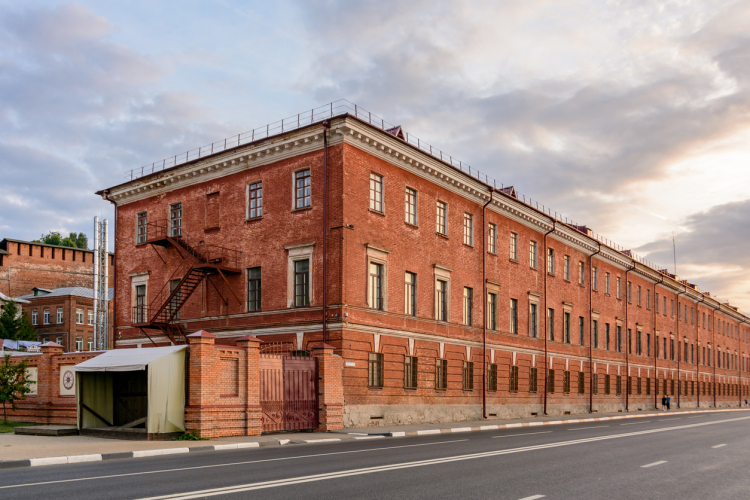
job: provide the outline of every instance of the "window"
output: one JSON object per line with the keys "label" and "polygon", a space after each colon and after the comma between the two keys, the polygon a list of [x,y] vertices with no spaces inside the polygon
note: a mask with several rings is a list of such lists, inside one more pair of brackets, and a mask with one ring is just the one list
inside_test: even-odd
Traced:
{"label": "window", "polygon": [[36,310],[32,310],[31,321],[33,326],[38,324],[38,311]]}
{"label": "window", "polygon": [[536,393],[537,391],[537,368],[533,367],[531,369],[530,367],[529,380],[529,392],[532,393]]}
{"label": "window", "polygon": [[375,309],[384,310],[383,289],[383,273],[384,265],[379,263],[369,262],[369,291],[368,302],[370,307]]}
{"label": "window", "polygon": [[407,272],[405,274],[405,314],[413,316],[416,316],[416,292],[417,276],[415,273]]}
{"label": "window", "polygon": [[675,359],[675,353],[674,338],[671,338],[670,341],[670,360],[674,361]]}
{"label": "window", "polygon": [[[665,295],[663,298],[663,313],[666,317],[667,311],[667,298]],[[710,326],[709,324],[709,328],[710,330]]]}
{"label": "window", "polygon": [[566,255],[564,257],[564,279],[568,281],[570,281],[570,265],[571,261],[570,256]]}
{"label": "window", "polygon": [[510,332],[518,335],[518,303],[517,299],[510,299]]}
{"label": "window", "polygon": [[645,379],[645,383],[646,395],[650,395],[651,394],[651,390],[650,377],[648,377]]}
{"label": "window", "polygon": [[87,342],[88,351],[93,351],[93,341],[90,337]]}
{"label": "window", "polygon": [[405,222],[412,225],[417,225],[417,191],[411,188],[406,188],[405,195]]}
{"label": "window", "polygon": [[583,261],[579,261],[579,285],[584,285],[585,281],[585,266]]}
{"label": "window", "polygon": [[469,246],[473,246],[473,214],[464,213],[463,232],[463,240],[464,244]]}
{"label": "window", "polygon": [[578,394],[584,394],[585,392],[585,385],[584,372],[578,372]]}
{"label": "window", "polygon": [[182,217],[183,213],[181,203],[178,203],[170,205],[170,236],[175,237],[182,235]]}
{"label": "window", "polygon": [[179,291],[180,279],[174,279],[169,282],[169,289],[170,295],[176,290],[178,290],[177,292],[171,300],[168,307],[170,316],[171,314],[174,319],[180,319],[181,295],[181,291]]}
{"label": "window", "polygon": [[497,294],[492,293],[488,293],[487,298],[488,303],[487,306],[487,327],[491,330],[497,330]]}
{"label": "window", "polygon": [[518,234],[511,231],[510,236],[510,259],[516,261],[518,260]]}
{"label": "window", "polygon": [[146,292],[146,285],[137,285],[135,288],[136,293],[135,310],[135,323],[142,323],[146,322],[147,315]]}
{"label": "window", "polygon": [[606,395],[610,395],[610,376],[609,374],[605,374],[604,379],[604,394]]}
{"label": "window", "polygon": [[655,301],[654,299],[655,312],[658,313],[659,311],[659,294],[657,293],[655,293]]}
{"label": "window", "polygon": [[622,278],[618,277],[616,279],[616,298],[619,299],[621,298],[621,279]]}
{"label": "window", "polygon": [[206,201],[206,213],[205,228],[207,229],[220,228],[220,193],[217,192],[207,194]]}
{"label": "window", "polygon": [[638,355],[642,355],[642,334],[641,330],[637,330],[636,347],[636,354]]}
{"label": "window", "polygon": [[82,351],[83,349],[83,338],[81,337],[76,337],[75,346],[76,351]]}
{"label": "window", "polygon": [[310,169],[306,169],[295,172],[295,203],[294,205],[295,209],[300,209],[312,206],[311,205],[311,186]]}
{"label": "window", "polygon": [[641,395],[642,393],[642,381],[641,377],[637,377],[637,395]]}
{"label": "window", "polygon": [[463,380],[462,386],[463,390],[471,391],[474,387],[474,382],[473,371],[474,363],[470,361],[464,361],[463,364],[462,376]]}
{"label": "window", "polygon": [[146,243],[147,239],[147,212],[142,212],[137,214],[136,243],[138,244],[142,244]]}
{"label": "window", "polygon": [[487,391],[493,392],[497,391],[497,364],[492,363],[488,365],[487,382]]}
{"label": "window", "polygon": [[582,347],[584,344],[584,318],[583,316],[579,316],[578,328],[579,330],[579,343]]}
{"label": "window", "polygon": [[57,324],[61,324],[63,321],[63,308],[57,308],[57,315],[56,320],[57,318]]}
{"label": "window", "polygon": [[531,241],[530,244],[530,267],[536,269],[537,267],[537,244],[535,241]]}
{"label": "window", "polygon": [[492,223],[488,223],[488,246],[487,251],[492,254],[496,254],[496,244],[497,232],[496,225]]}
{"label": "window", "polygon": [[616,345],[615,347],[617,352],[622,352],[622,328],[619,324],[616,327]]}
{"label": "window", "polygon": [[474,323],[472,321],[473,311],[473,289],[468,287],[464,287],[463,294],[463,320],[464,324],[470,326]]}
{"label": "window", "polygon": [[632,282],[628,281],[627,284],[627,301],[630,303],[632,303]]}
{"label": "window", "polygon": [[262,311],[261,304],[262,291],[261,282],[261,268],[259,267],[249,268],[247,272],[247,303],[248,311]]}
{"label": "window", "polygon": [[549,340],[554,341],[554,309],[550,308],[548,308],[548,336]]}
{"label": "window", "polygon": [[598,380],[598,374],[594,373],[593,375],[592,373],[592,393],[594,394],[598,394],[598,387],[599,389]]}
{"label": "window", "polygon": [[56,343],[58,344],[63,345],[63,338],[62,336],[58,336],[57,338],[56,336]]}
{"label": "window", "polygon": [[616,378],[616,395],[621,395],[622,393],[622,377],[619,375],[617,375]]}
{"label": "window", "polygon": [[610,349],[610,325],[609,323],[605,323],[605,349],[608,350]]}
{"label": "window", "polygon": [[248,209],[247,218],[252,219],[262,217],[263,213],[263,197],[262,182],[256,182],[248,185]]}
{"label": "window", "polygon": [[519,372],[519,367],[515,365],[511,365],[509,368],[509,392],[513,393],[518,392]]}
{"label": "window", "polygon": [[81,308],[77,308],[76,311],[76,324],[83,324],[84,322],[84,310]]}
{"label": "window", "polygon": [[309,285],[310,281],[309,270],[309,259],[300,260],[294,261],[294,303],[295,307],[305,307],[310,305],[309,296]]}
{"label": "window", "polygon": [[384,375],[384,355],[381,353],[370,352],[368,356],[368,386],[378,388],[383,387]]}
{"label": "window", "polygon": [[405,356],[404,373],[404,388],[418,388],[418,358],[414,356]]}
{"label": "window", "polygon": [[534,303],[530,303],[530,320],[529,333],[530,337],[536,338],[538,335],[538,319],[537,317],[538,305]]}
{"label": "window", "polygon": [[553,369],[549,369],[548,372],[548,381],[547,385],[548,393],[554,393],[555,391],[555,370]]}
{"label": "window", "polygon": [[447,389],[447,359],[436,359],[436,377],[435,388],[438,390],[443,390]]}
{"label": "window", "polygon": [[641,308],[642,304],[641,297],[642,297],[641,290],[642,290],[640,284],[637,288],[637,306]]}
{"label": "window", "polygon": [[647,290],[646,297],[646,307],[647,309],[651,309],[651,290]]}
{"label": "window", "polygon": [[436,319],[440,321],[448,321],[448,315],[447,288],[448,284],[447,281],[441,280],[437,280],[436,283]]}
{"label": "window", "polygon": [[369,208],[374,211],[383,213],[383,176],[371,172],[370,177],[370,197]]}
{"label": "window", "polygon": [[598,320],[593,320],[592,322],[593,336],[593,347],[598,349],[599,345],[598,332]]}
{"label": "window", "polygon": [[437,221],[436,233],[443,235],[447,235],[447,203],[438,200],[437,205],[437,212],[436,216],[437,218],[436,223]]}
{"label": "window", "polygon": [[554,275],[555,273],[555,253],[554,249],[550,248],[548,248],[547,263],[547,270],[548,274]]}
{"label": "window", "polygon": [[593,267],[592,272],[592,288],[594,291],[598,291],[598,269],[597,267]]}
{"label": "window", "polygon": [[564,371],[563,374],[563,393],[565,394],[569,394],[570,392],[570,371]]}
{"label": "window", "polygon": [[608,295],[610,295],[610,289],[611,277],[609,272],[606,272],[605,275],[605,293]]}
{"label": "window", "polygon": [[[670,316],[673,317],[674,317],[674,301],[672,298],[670,301]],[[665,308],[665,313],[666,311],[666,306]],[[666,301],[666,298],[665,299]]]}
{"label": "window", "polygon": [[88,323],[89,325],[93,325],[94,323],[94,312],[93,310],[89,310],[88,313]]}

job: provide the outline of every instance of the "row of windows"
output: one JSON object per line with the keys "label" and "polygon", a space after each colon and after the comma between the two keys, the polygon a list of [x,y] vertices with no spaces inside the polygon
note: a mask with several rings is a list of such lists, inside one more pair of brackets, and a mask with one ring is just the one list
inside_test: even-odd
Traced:
{"label": "row of windows", "polygon": [[[50,309],[43,309],[42,314],[42,325],[51,324],[50,320],[51,318]],[[84,324],[84,309],[80,308],[76,308],[76,324]],[[31,323],[35,326],[39,324],[39,312],[36,308],[31,311]],[[64,308],[56,308],[56,324],[59,324],[63,323],[64,313]],[[88,325],[94,325],[94,310],[88,310]]]}

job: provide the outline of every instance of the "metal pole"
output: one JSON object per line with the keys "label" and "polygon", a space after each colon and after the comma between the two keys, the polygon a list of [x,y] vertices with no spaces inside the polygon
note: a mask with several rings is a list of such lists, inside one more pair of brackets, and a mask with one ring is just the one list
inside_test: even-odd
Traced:
{"label": "metal pole", "polygon": [[96,321],[98,319],[99,309],[98,299],[99,283],[99,266],[100,262],[99,255],[99,247],[100,241],[99,232],[100,228],[99,221],[99,216],[94,216],[94,246],[93,261],[94,268],[93,272],[94,276],[93,289],[94,316],[95,322],[93,331],[94,339],[94,345],[98,345],[98,335]]}
{"label": "metal pole", "polygon": [[[590,278],[589,281],[589,319],[590,317],[589,326],[590,333],[589,352],[589,369],[590,373],[589,402],[589,411],[593,412],[593,366],[593,302],[592,283]],[[589,276],[591,279],[592,273],[592,264],[594,256],[600,253],[601,249],[601,243],[597,240],[598,249],[590,256],[589,263]]]}
{"label": "metal pole", "polygon": [[544,403],[543,414],[547,416],[547,404],[548,400],[547,396],[548,392],[548,370],[548,347],[547,349],[549,326],[549,314],[547,308],[547,273],[548,275],[547,237],[550,233],[554,232],[556,227],[556,221],[552,218],[552,228],[548,232],[544,234],[544,251],[543,264],[544,286],[544,310],[543,312],[545,316],[544,343],[544,396]]}
{"label": "metal pole", "polygon": [[482,241],[483,245],[482,252],[483,282],[482,286],[483,294],[482,298],[483,304],[483,364],[482,395],[483,419],[487,419],[486,403],[487,383],[486,351],[487,337],[487,297],[486,274],[486,259],[487,247],[486,243],[487,227],[485,219],[486,215],[486,207],[492,202],[494,190],[490,187],[490,199],[484,205],[482,209],[483,238]]}

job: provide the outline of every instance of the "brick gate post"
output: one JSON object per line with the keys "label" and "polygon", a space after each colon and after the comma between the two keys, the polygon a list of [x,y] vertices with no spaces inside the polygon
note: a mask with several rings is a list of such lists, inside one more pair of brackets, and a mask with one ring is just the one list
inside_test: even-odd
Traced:
{"label": "brick gate post", "polygon": [[246,353],[246,393],[245,398],[246,410],[246,435],[261,435],[262,431],[262,415],[260,403],[260,383],[259,360],[260,359],[259,348],[261,340],[253,336],[249,335],[236,340],[237,346],[244,348]]}
{"label": "brick gate post", "polygon": [[318,431],[324,432],[343,428],[343,412],[344,408],[343,385],[343,359],[339,356],[334,354],[334,346],[322,343],[312,347],[312,355],[318,359],[319,395],[319,424]]}
{"label": "brick gate post", "polygon": [[63,353],[63,346],[54,342],[48,342],[41,345],[41,349],[42,355],[38,365],[37,374],[37,402],[47,405],[51,404],[53,398],[58,395],[57,384],[59,384],[59,371],[55,374],[54,357]]}
{"label": "brick gate post", "polygon": [[216,374],[215,366],[218,360],[214,347],[216,336],[202,330],[186,336],[190,346],[188,368],[188,396],[185,411],[185,425],[188,432],[195,431],[202,437],[214,437],[215,424],[214,420],[215,390],[214,385]]}

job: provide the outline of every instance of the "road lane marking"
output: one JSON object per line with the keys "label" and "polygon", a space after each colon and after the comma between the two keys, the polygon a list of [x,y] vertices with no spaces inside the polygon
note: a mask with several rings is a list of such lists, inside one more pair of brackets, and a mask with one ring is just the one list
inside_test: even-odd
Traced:
{"label": "road lane marking", "polygon": [[600,426],[584,427],[572,429],[568,429],[569,431],[584,430],[599,428],[601,428],[610,427],[607,425],[603,426]]}
{"label": "road lane marking", "polygon": [[522,436],[538,434],[552,433],[554,431],[540,431],[542,432],[523,433],[519,434],[515,434],[498,436],[492,436],[492,438],[504,438],[509,437]]}
{"label": "road lane marking", "polygon": [[532,495],[534,496],[525,497],[519,500],[535,500],[543,498],[545,498],[545,495]]}
{"label": "road lane marking", "polygon": [[711,447],[713,448],[718,448],[726,446],[726,444],[721,444],[717,445]]}
{"label": "road lane marking", "polygon": [[647,468],[655,466],[662,464],[667,463],[667,461],[659,461],[649,464],[647,464],[640,467],[643,468]]}
{"label": "road lane marking", "polygon": [[287,457],[239,462],[220,464],[188,467],[151,471],[147,471],[99,476],[39,482],[23,484],[0,486],[0,490],[4,489],[33,486],[104,479],[142,475],[185,471],[190,470],[207,469],[219,467],[235,466],[289,460],[320,457],[337,455],[406,448],[436,445],[463,442],[469,441],[467,439],[443,441],[433,443],[425,443],[368,449],[326,453]]}
{"label": "road lane marking", "polygon": [[[515,448],[433,459],[391,464],[387,465],[355,469],[275,480],[243,484],[233,486],[192,491],[145,498],[139,500],[188,500],[278,487],[375,473],[462,461],[533,451],[613,439],[645,435],[704,426],[750,419],[750,416],[716,422],[707,422],[618,434],[608,435],[525,447]],[[641,467],[649,467],[667,462],[661,461]]]}
{"label": "road lane marking", "polygon": [[652,421],[639,421],[641,422],[624,423],[619,425],[635,425],[639,424],[648,423]]}

